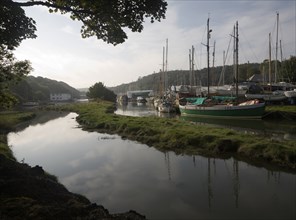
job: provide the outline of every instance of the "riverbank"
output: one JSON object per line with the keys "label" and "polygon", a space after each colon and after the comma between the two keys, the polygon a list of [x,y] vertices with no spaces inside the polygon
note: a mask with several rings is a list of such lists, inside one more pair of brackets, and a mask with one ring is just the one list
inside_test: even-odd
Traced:
{"label": "riverbank", "polygon": [[49,174],[39,166],[31,167],[24,163],[20,163],[16,161],[10,148],[7,144],[7,135],[10,131],[14,131],[20,124],[27,123],[39,113],[27,112],[2,112],[0,115],[0,200],[0,219],[12,219],[16,220],[21,219],[129,219],[134,220],[146,218],[132,210],[125,213],[115,214],[111,214],[103,206],[91,203],[87,198],[70,192],[61,184],[60,184],[55,176]]}
{"label": "riverbank", "polygon": [[[282,140],[273,140],[260,136],[243,134],[229,129],[210,127],[212,126],[199,126],[183,121],[176,119],[169,119],[157,117],[133,117],[116,115],[113,113],[115,109],[114,104],[101,101],[84,104],[79,104],[60,106],[56,110],[73,111],[78,113],[77,121],[80,123],[83,129],[113,134],[118,134],[123,138],[137,141],[154,147],[162,151],[173,151],[179,154],[199,154],[214,157],[226,157],[233,156],[249,162],[253,160],[255,164],[261,163],[266,166],[270,165],[296,171],[296,144],[294,141]],[[296,112],[292,111],[296,107],[289,109],[291,116]]]}

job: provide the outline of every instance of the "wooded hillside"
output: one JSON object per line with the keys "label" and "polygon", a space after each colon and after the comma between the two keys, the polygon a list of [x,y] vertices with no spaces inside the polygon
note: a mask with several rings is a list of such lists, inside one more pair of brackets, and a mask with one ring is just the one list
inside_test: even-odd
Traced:
{"label": "wooded hillside", "polygon": [[52,93],[66,93],[71,94],[72,98],[79,98],[80,96],[80,92],[74,88],[63,82],[41,77],[27,76],[29,77],[26,77],[15,85],[11,86],[10,90],[19,100],[20,102],[35,101],[33,102],[41,101],[39,102],[49,101],[51,92]]}

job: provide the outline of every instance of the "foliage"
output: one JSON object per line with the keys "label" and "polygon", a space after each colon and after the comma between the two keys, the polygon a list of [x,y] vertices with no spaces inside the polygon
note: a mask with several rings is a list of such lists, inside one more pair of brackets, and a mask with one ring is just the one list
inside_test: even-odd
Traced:
{"label": "foliage", "polygon": [[36,38],[35,31],[36,31],[35,22],[32,18],[28,18],[25,14],[24,10],[17,5],[13,4],[12,0],[1,0],[0,3],[0,44],[1,46],[11,50],[18,46],[22,40],[29,38]]}
{"label": "foliage", "polygon": [[280,74],[281,78],[285,80],[286,81],[295,83],[296,81],[296,56],[291,56],[290,59],[286,60],[284,60],[281,64],[280,70]]}
{"label": "foliage", "polygon": [[26,16],[24,10],[17,6],[12,4],[12,0],[1,0],[0,5],[0,108],[9,108],[17,102],[17,99],[9,92],[8,87],[12,84],[14,84],[19,81],[22,77],[26,75],[32,70],[30,62],[26,60],[24,61],[17,61],[13,55],[12,50],[19,46],[20,42],[25,39],[30,38],[34,38],[37,36],[33,33],[36,31],[35,24],[34,20]]}
{"label": "foliage", "polygon": [[88,92],[86,94],[87,97],[91,99],[100,99],[108,101],[115,101],[116,99],[116,94],[114,94],[114,92],[106,88],[103,83],[99,82],[90,87]]}
{"label": "foliage", "polygon": [[32,70],[30,62],[26,60],[24,61],[16,61],[16,60],[11,51],[5,48],[5,46],[0,45],[0,109],[3,108],[8,108],[10,107],[18,101],[15,98],[10,92],[8,88],[9,88],[9,86],[16,83],[22,79],[22,77],[26,75]]}
{"label": "foliage", "polygon": [[24,2],[20,2],[8,0],[4,1],[10,2],[13,7],[25,7],[29,6],[40,5],[48,7],[50,13],[57,12],[64,14],[69,13],[72,20],[80,20],[83,24],[81,28],[81,34],[83,38],[94,36],[104,41],[115,45],[123,42],[128,38],[123,28],[127,28],[134,32],[141,32],[143,29],[143,24],[146,18],[150,18],[150,22],[159,21],[165,18],[165,15],[167,4],[164,0],[118,0],[95,0],[97,1],[89,0],[70,1],[62,0],[51,0],[41,1],[35,0]]}

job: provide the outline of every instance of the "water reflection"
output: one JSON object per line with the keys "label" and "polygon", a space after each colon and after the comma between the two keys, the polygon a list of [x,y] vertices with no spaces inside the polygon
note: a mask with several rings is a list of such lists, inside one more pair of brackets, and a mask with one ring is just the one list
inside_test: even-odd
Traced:
{"label": "water reflection", "polygon": [[171,170],[170,159],[170,155],[169,157],[170,153],[171,152],[166,152],[164,153],[165,157],[165,164],[167,168],[168,175],[168,179],[171,180]]}
{"label": "water reflection", "polygon": [[51,173],[57,175],[59,179],[70,191],[87,196],[91,201],[103,205],[112,212],[122,212],[132,209],[144,214],[149,219],[295,219],[296,196],[296,175],[278,171],[272,171],[262,168],[258,168],[232,158],[225,160],[197,156],[177,155],[172,152],[160,152],[145,145],[122,139],[116,135],[101,134],[95,132],[89,133],[78,128],[75,120],[76,114],[72,113],[65,117],[56,119],[42,125],[31,126],[18,133],[10,133],[8,139],[15,155],[18,160],[25,158],[25,162],[33,166],[39,164]]}
{"label": "water reflection", "polygon": [[50,111],[38,111],[35,113],[36,115],[32,120],[26,121],[18,125],[17,130],[22,130],[29,126],[34,126],[39,124],[41,125],[46,123],[51,120],[57,119],[63,117],[64,117],[69,114],[68,112]]}
{"label": "water reflection", "polygon": [[131,102],[127,102],[129,103],[121,104],[117,104],[117,109],[115,112],[115,114],[131,116],[143,117],[144,116],[156,116],[158,115],[156,110],[152,103],[143,103]]}

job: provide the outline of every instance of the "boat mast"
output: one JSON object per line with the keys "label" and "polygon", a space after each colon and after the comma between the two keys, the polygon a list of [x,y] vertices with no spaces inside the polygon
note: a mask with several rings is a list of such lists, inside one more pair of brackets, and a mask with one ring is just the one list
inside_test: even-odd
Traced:
{"label": "boat mast", "polygon": [[191,58],[191,49],[189,49],[189,84],[191,88],[192,84],[192,68],[191,61],[192,63]]}
{"label": "boat mast", "polygon": [[235,82],[234,82],[235,84],[236,98],[238,98],[238,22],[237,20],[236,25],[234,25],[233,35],[234,41],[234,46],[233,44],[234,49],[233,54],[233,67]]}
{"label": "boat mast", "polygon": [[191,62],[192,66],[191,71],[192,69],[192,76],[193,86],[197,85],[196,84],[196,81],[194,71],[194,47],[192,44],[192,52],[191,50],[192,54],[192,61]]}
{"label": "boat mast", "polygon": [[164,94],[164,81],[165,79],[164,80],[165,75],[164,77],[165,63],[165,59],[164,61],[165,57],[165,47],[163,47],[163,56],[162,71],[161,77],[160,90],[160,96],[161,98]]}
{"label": "boat mast", "polygon": [[238,99],[238,20],[236,23],[236,34],[235,39],[236,45],[235,49],[236,53],[236,96]]}
{"label": "boat mast", "polygon": [[277,11],[277,20],[276,24],[277,22],[277,26],[276,41],[276,52],[275,67],[275,77],[274,82],[277,83],[277,62],[278,58],[277,60],[278,48],[278,28],[279,18],[279,14]]}
{"label": "boat mast", "polygon": [[[214,68],[215,66],[215,47],[216,41],[214,41],[213,51],[212,56],[213,56],[212,65],[213,72],[215,72]],[[213,81],[213,80],[212,79],[212,81]]]}
{"label": "boat mast", "polygon": [[210,84],[210,80],[209,78],[210,74],[210,70],[209,65],[210,67],[209,61],[210,63],[209,56],[209,45],[210,33],[213,31],[209,29],[209,19],[208,17],[207,24],[207,46],[206,44],[207,48],[207,79],[208,91],[207,95],[208,94],[207,96],[209,96],[210,92],[210,88],[209,90]]}
{"label": "boat mast", "polygon": [[235,83],[236,79],[236,48],[235,50],[236,46],[235,36],[236,30],[235,31],[235,26],[234,24],[233,31],[233,40],[234,38],[233,43],[233,72],[234,82],[232,83]]}
{"label": "boat mast", "polygon": [[192,79],[191,74],[192,76],[192,71],[191,66],[192,68],[191,63],[191,49],[189,49],[189,85],[192,86],[191,77]]}
{"label": "boat mast", "polygon": [[269,33],[269,83],[271,87],[271,33]]}
{"label": "boat mast", "polygon": [[165,69],[165,91],[168,86],[168,76],[167,72],[168,64],[168,39],[166,39],[166,54]]}
{"label": "boat mast", "polygon": [[222,78],[223,76],[222,81],[224,87],[225,84],[225,66],[226,60],[225,51],[223,51],[223,73]]}

